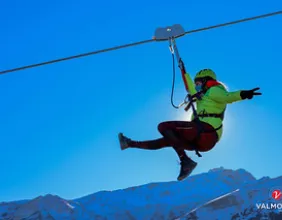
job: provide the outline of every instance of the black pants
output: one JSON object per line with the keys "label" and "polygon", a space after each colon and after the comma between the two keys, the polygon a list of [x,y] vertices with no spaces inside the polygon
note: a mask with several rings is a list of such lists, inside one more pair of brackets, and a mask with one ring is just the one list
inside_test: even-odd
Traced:
{"label": "black pants", "polygon": [[[159,124],[158,127],[159,132],[161,133],[163,137],[154,140],[140,141],[133,141],[130,143],[130,147],[151,150],[156,150],[161,149],[167,147],[172,147],[177,153],[180,159],[187,157],[185,150],[191,150],[189,151],[195,150],[195,146],[199,152],[205,152],[210,150],[216,145],[218,138],[216,131],[213,132],[203,133],[199,136],[199,131],[196,122],[180,121],[167,121]],[[213,127],[207,123],[201,122],[203,128],[210,131],[213,130]],[[198,140],[195,144],[194,141],[198,136]]]}

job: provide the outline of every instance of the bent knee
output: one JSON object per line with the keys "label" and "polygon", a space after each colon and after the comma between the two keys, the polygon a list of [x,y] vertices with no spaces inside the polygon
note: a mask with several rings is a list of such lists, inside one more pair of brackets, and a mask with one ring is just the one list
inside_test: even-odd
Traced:
{"label": "bent knee", "polygon": [[167,121],[165,122],[161,122],[158,126],[158,130],[161,134],[163,131],[169,130],[172,130],[176,127],[174,122],[172,121]]}
{"label": "bent knee", "polygon": [[159,123],[158,127],[158,131],[161,133],[166,130],[167,130],[167,122],[163,122]]}

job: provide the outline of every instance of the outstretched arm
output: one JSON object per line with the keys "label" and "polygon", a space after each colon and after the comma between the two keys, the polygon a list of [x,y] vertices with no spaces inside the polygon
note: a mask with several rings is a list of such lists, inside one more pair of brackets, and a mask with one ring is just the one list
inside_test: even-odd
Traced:
{"label": "outstretched arm", "polygon": [[216,86],[211,88],[207,91],[207,93],[208,97],[214,101],[220,103],[227,104],[242,100],[241,95],[241,91],[229,92],[224,88],[220,86]]}
{"label": "outstretched arm", "polygon": [[261,93],[259,92],[254,92],[260,89],[258,88],[257,88],[250,90],[243,90],[232,92],[228,92],[225,88],[217,86],[215,87],[213,87],[208,90],[208,96],[213,100],[219,103],[225,103],[227,104],[242,100],[247,99],[251,99],[256,95],[261,95]]}

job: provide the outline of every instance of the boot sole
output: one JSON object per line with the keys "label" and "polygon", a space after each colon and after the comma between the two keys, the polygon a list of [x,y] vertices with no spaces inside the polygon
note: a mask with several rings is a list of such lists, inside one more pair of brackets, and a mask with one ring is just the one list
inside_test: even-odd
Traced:
{"label": "boot sole", "polygon": [[128,148],[128,146],[126,142],[124,141],[124,137],[122,133],[119,133],[118,136],[119,141],[121,150],[124,150]]}
{"label": "boot sole", "polygon": [[185,179],[189,176],[190,176],[192,172],[193,172],[197,165],[197,162],[193,168],[192,168],[190,172],[183,176],[177,178],[178,181],[181,181]]}

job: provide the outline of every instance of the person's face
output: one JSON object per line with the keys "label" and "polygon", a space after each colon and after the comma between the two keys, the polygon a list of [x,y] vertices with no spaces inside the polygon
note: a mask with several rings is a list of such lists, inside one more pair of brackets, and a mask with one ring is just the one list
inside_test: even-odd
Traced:
{"label": "person's face", "polygon": [[199,92],[202,90],[203,83],[202,82],[197,80],[195,83],[195,87],[198,93]]}
{"label": "person's face", "polygon": [[197,86],[202,86],[204,84],[200,81],[196,81],[195,84]]}

